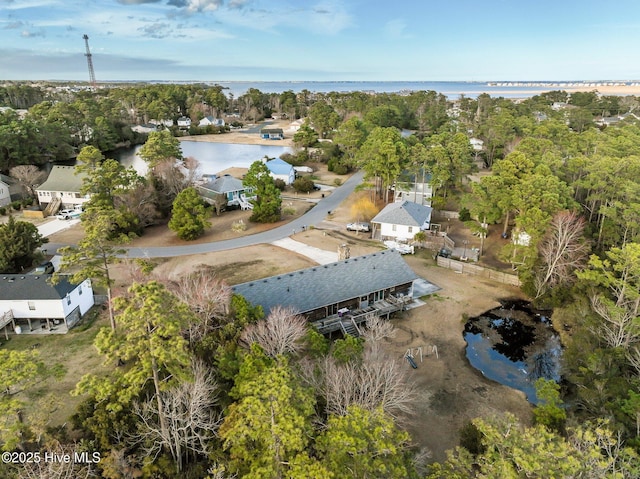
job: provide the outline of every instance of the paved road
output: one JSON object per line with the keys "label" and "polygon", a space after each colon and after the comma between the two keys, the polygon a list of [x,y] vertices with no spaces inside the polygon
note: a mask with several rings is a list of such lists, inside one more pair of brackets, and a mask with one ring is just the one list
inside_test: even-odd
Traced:
{"label": "paved road", "polygon": [[[172,257],[221,251],[260,244],[273,242],[291,236],[294,231],[300,232],[303,226],[309,227],[318,224],[324,220],[328,213],[338,207],[354,190],[357,185],[361,183],[364,173],[360,171],[353,175],[341,186],[333,190],[331,195],[321,199],[314,207],[302,216],[282,226],[257,234],[244,236],[239,238],[209,243],[164,247],[151,247],[143,248],[137,247],[127,248],[127,256],[131,258],[143,258]],[[49,243],[46,247],[48,251],[52,252],[65,245]]]}

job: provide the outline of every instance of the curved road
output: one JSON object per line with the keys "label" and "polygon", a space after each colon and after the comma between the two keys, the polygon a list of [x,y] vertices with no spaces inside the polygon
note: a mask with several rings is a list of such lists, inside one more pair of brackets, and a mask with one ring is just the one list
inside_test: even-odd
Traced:
{"label": "curved road", "polygon": [[[221,251],[272,242],[291,236],[293,230],[300,231],[302,227],[315,225],[323,221],[327,214],[339,206],[355,189],[362,180],[364,172],[358,171],[343,184],[332,191],[331,195],[321,199],[315,206],[302,216],[284,225],[267,231],[234,239],[215,242],[189,245],[161,247],[149,247],[143,248],[139,247],[123,248],[127,250],[126,256],[132,258],[145,258],[172,257]],[[48,243],[46,247],[48,251],[53,251],[65,245]]]}

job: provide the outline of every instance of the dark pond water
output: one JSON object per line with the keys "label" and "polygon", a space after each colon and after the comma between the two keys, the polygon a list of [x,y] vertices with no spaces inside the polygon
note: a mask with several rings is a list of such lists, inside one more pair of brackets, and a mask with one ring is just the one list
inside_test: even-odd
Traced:
{"label": "dark pond water", "polygon": [[558,336],[552,327],[550,317],[552,311],[542,311],[531,308],[530,304],[523,301],[504,301],[501,307],[490,310],[475,318],[470,318],[466,324],[463,335],[467,343],[466,355],[471,365],[480,371],[486,377],[502,384],[524,392],[531,403],[536,403],[535,382],[539,377],[560,381],[560,366],[562,347]]}

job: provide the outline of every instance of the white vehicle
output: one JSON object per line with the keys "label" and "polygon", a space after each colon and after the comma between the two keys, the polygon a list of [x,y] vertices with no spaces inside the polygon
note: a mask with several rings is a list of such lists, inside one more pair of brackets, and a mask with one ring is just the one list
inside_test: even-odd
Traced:
{"label": "white vehicle", "polygon": [[365,232],[369,232],[370,230],[370,224],[368,223],[363,223],[359,222],[357,223],[351,223],[347,224],[346,228],[348,231]]}
{"label": "white vehicle", "polygon": [[60,210],[56,216],[58,219],[67,220],[79,218],[82,212],[82,210],[76,209],[67,209],[65,210]]}
{"label": "white vehicle", "polygon": [[384,243],[388,249],[397,251],[401,254],[414,254],[414,246],[403,243],[399,243],[391,240],[384,241]]}

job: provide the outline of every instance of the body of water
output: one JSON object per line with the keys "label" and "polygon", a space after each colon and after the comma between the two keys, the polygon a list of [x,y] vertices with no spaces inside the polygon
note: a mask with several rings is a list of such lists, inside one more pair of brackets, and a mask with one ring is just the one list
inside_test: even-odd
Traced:
{"label": "body of water", "polygon": [[474,98],[483,93],[487,93],[493,97],[518,98],[525,98],[547,91],[568,89],[581,86],[595,89],[601,85],[637,84],[637,82],[604,82],[564,81],[558,82],[536,81],[513,82],[509,81],[488,82],[424,81],[288,81],[274,82],[254,81],[225,81],[215,82],[205,82],[226,87],[225,94],[232,93],[236,98],[244,94],[251,88],[255,88],[264,93],[280,93],[290,90],[296,93],[306,90],[319,93],[359,91],[377,93],[404,93],[414,91],[435,91],[444,95],[451,100],[456,99],[463,95]]}
{"label": "body of water", "polygon": [[[248,168],[252,163],[265,157],[276,158],[286,152],[292,153],[292,148],[274,145],[258,145],[236,144],[190,141],[180,141],[183,157],[194,157],[200,164],[201,174],[216,174],[230,167],[241,167]],[[114,153],[113,157],[126,167],[133,166],[139,174],[143,175],[147,174],[147,165],[137,154],[141,146],[120,150]]]}
{"label": "body of water", "polygon": [[467,344],[466,355],[471,365],[480,371],[486,377],[502,384],[524,392],[531,403],[536,404],[535,382],[539,377],[556,381],[560,380],[560,364],[562,348],[558,335],[553,329],[549,317],[550,311],[535,311],[524,301],[504,302],[502,307],[491,310],[475,318],[471,318],[465,326],[464,337]]}

